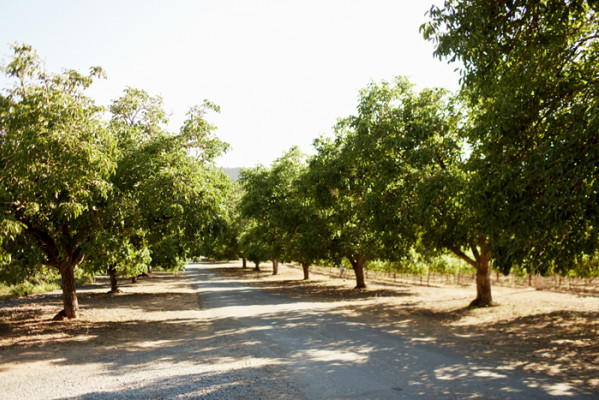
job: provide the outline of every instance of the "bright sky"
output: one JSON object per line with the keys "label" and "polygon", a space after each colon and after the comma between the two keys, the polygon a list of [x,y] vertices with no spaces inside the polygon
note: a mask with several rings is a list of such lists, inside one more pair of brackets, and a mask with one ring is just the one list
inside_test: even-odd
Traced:
{"label": "bright sky", "polygon": [[217,164],[226,167],[250,167],[260,164],[268,165],[295,144],[308,153],[312,153],[312,141],[323,134],[330,134],[337,119],[355,113],[359,90],[372,81],[389,80],[398,75],[405,75],[420,88],[438,86],[457,90],[458,76],[454,67],[432,57],[433,46],[421,38],[418,28],[427,19],[425,15],[433,0],[77,0],[0,0],[0,58],[3,64],[10,58],[9,45],[16,41],[31,44],[45,61],[48,71],[56,72],[69,67],[85,73],[90,66],[102,66],[108,74],[108,80],[97,82],[88,93],[101,104],[107,105],[120,96],[126,86],[136,87],[162,97],[177,130],[189,107],[208,99],[221,106],[221,114],[210,114],[208,119],[218,127],[217,135],[233,147]]}

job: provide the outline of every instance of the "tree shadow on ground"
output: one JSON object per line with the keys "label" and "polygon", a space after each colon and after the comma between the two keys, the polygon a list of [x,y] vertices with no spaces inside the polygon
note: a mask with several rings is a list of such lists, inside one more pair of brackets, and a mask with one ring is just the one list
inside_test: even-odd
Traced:
{"label": "tree shadow on ground", "polygon": [[409,286],[398,285],[388,289],[379,288],[357,291],[329,280],[319,281],[256,279],[269,277],[267,271],[259,276],[249,274],[241,269],[228,267],[216,270],[226,276],[247,278],[246,284],[259,287],[263,291],[305,300],[314,299],[324,301],[365,300],[346,303],[347,314],[359,321],[366,321],[373,326],[408,337],[410,341],[432,343],[458,351],[467,351],[466,356],[493,359],[504,364],[563,378],[582,386],[596,390],[599,386],[599,312],[563,311],[548,312],[525,316],[512,316],[508,307],[500,305],[483,309],[471,308],[467,306],[440,310],[429,305],[435,301],[424,300],[413,295]]}
{"label": "tree shadow on ground", "polygon": [[[554,358],[569,349],[557,334],[581,343],[572,343],[571,349],[576,351],[591,338],[596,342],[598,313],[546,313],[474,326],[466,324],[464,320],[479,311],[465,308],[446,311],[432,311],[417,303],[398,305],[352,302],[351,314],[360,323],[353,323],[333,312],[345,305],[330,305],[308,312],[290,310],[285,302],[262,308],[261,313],[231,318],[209,318],[187,306],[185,315],[177,314],[178,307],[159,306],[155,301],[197,304],[197,294],[187,291],[188,283],[174,279],[165,291],[152,296],[142,293],[111,296],[104,293],[90,293],[82,313],[93,316],[96,311],[120,309],[132,310],[127,319],[111,321],[86,318],[76,321],[54,322],[50,320],[61,297],[48,297],[45,304],[0,309],[0,355],[3,361],[0,372],[6,371],[6,363],[31,363],[46,361],[58,366],[101,364],[104,376],[117,377],[133,372],[141,365],[162,363],[169,368],[184,364],[201,365],[204,371],[170,379],[158,379],[145,385],[136,383],[123,394],[138,398],[185,394],[203,398],[226,398],[230,393],[245,394],[249,385],[255,392],[248,392],[247,398],[274,398],[261,395],[262,383],[257,381],[262,367],[236,368],[225,373],[210,369],[210,365],[224,365],[243,356],[266,359],[279,374],[312,374],[317,369],[332,377],[341,370],[352,370],[357,362],[342,356],[350,353],[362,358],[364,363],[377,363],[386,357],[392,357],[392,368],[407,369],[423,390],[422,398],[430,398],[439,382],[438,372],[461,375],[453,381],[456,396],[468,397],[470,388],[467,382],[477,381],[496,389],[498,399],[504,397],[503,389],[522,390],[523,384],[475,375],[468,366],[442,365],[427,369],[412,349],[423,343],[434,343],[451,351],[470,351],[466,359],[489,358],[485,368],[494,373],[501,373],[497,365],[524,362],[518,365],[526,370],[537,359],[526,353],[541,354],[540,366],[579,361]],[[304,351],[300,357],[278,353],[256,335],[276,329],[276,333],[268,339],[296,335]],[[312,288],[312,283],[299,281],[264,281],[260,289],[273,294],[289,294],[289,285],[296,285],[297,292]],[[213,296],[225,296],[233,308],[246,306],[245,296],[233,296],[239,287],[223,282]],[[590,368],[579,363],[581,369],[566,378],[571,382],[580,382],[583,388],[597,375],[597,360]],[[380,328],[404,335],[408,340],[399,340],[390,334],[386,344],[376,345],[374,338]],[[344,336],[334,340],[324,334],[332,324],[342,325]],[[114,397],[114,392],[97,390],[82,397],[88,399]],[[340,354],[339,358],[327,361],[318,352],[311,353],[311,349],[325,350],[325,356]],[[595,344],[581,349],[597,356]],[[264,327],[260,331],[244,331],[244,327]],[[307,300],[314,299],[319,289],[315,293],[302,295]],[[369,292],[346,290],[359,296]],[[581,323],[588,325],[589,331],[578,328]],[[298,330],[309,331],[306,335],[297,335]],[[519,358],[512,359],[516,347]],[[470,374],[465,380],[461,374]],[[369,297],[356,297],[360,301]]]}
{"label": "tree shadow on ground", "polygon": [[[530,388],[527,383],[515,380],[504,374],[500,374],[495,362],[467,364],[453,361],[431,365],[421,358],[421,352],[415,351],[420,344],[388,338],[380,344],[378,331],[365,324],[355,324],[330,314],[328,309],[306,313],[302,310],[290,310],[283,308],[240,317],[224,318],[170,319],[158,321],[136,320],[117,322],[96,322],[73,327],[72,335],[41,345],[18,344],[19,348],[6,362],[30,363],[49,360],[55,367],[70,366],[102,365],[102,379],[114,379],[151,365],[156,369],[166,368],[166,375],[140,381],[132,380],[123,388],[116,386],[109,390],[95,389],[85,394],[66,398],[98,399],[115,398],[117,388],[119,398],[171,398],[177,396],[191,396],[195,398],[303,398],[301,392],[286,383],[285,376],[306,376],[317,374],[327,382],[333,382],[338,376],[353,373],[361,365],[366,365],[363,371],[384,361],[398,374],[407,374],[412,378],[402,382],[403,387],[398,386],[381,388],[381,393],[364,393],[362,397],[352,388],[341,388],[353,394],[353,398],[393,398],[394,390],[412,391],[413,397],[429,398],[441,396],[449,383],[454,396],[464,398],[471,394],[472,385],[485,385],[498,394],[494,398],[504,398],[506,394],[503,390],[517,391],[532,390],[533,397],[545,394],[544,377],[531,378],[539,386]],[[256,326],[271,328],[276,337],[294,336],[300,350],[293,350],[289,353],[243,329]],[[241,357],[250,357],[263,363],[256,365],[236,364],[228,369],[224,366],[238,361]],[[331,341],[331,336],[320,332],[333,332],[335,326],[342,326],[344,336]],[[493,379],[478,374],[482,371],[498,375]],[[300,330],[310,334],[298,334]]]}
{"label": "tree shadow on ground", "polygon": [[148,312],[157,311],[177,311],[199,309],[197,294],[190,298],[189,293],[170,292],[164,293],[148,293],[122,292],[117,294],[107,293],[82,293],[77,296],[79,300],[82,312],[99,304],[113,308],[125,308]]}
{"label": "tree shadow on ground", "polygon": [[[91,400],[120,398],[151,399],[185,398],[204,399],[265,399],[280,400],[293,398],[299,400],[307,399],[300,391],[286,384],[274,368],[266,366],[259,368],[252,368],[244,373],[235,371],[223,373],[204,373],[180,375],[164,379],[160,379],[147,383],[142,386],[124,388],[117,391],[97,391],[80,396],[64,397],[59,400]],[[256,377],[260,377],[260,381],[256,382]]]}
{"label": "tree shadow on ground", "polygon": [[[563,378],[578,385],[596,390],[599,386],[599,312],[573,311],[557,311],[517,317],[507,317],[501,320],[480,324],[472,324],[467,320],[474,314],[482,311],[467,307],[451,310],[437,311],[416,305],[412,307],[398,307],[394,305],[376,304],[352,306],[353,318],[370,321],[376,327],[408,337],[414,342],[423,341],[464,353],[465,348],[471,357],[496,360],[504,365],[516,366],[529,371],[541,372],[549,376]],[[494,308],[488,308],[487,312],[494,313]]]}
{"label": "tree shadow on ground", "polygon": [[[8,300],[0,302],[0,352],[5,358],[16,349],[20,349],[17,353],[38,347],[83,343],[102,346],[111,338],[122,335],[136,341],[140,335],[133,332],[143,331],[147,333],[147,338],[151,339],[156,335],[166,335],[171,328],[182,329],[196,329],[197,321],[189,322],[189,327],[179,317],[180,313],[200,310],[199,298],[196,292],[191,290],[185,276],[163,273],[152,279],[145,278],[137,284],[126,287],[122,293],[111,294],[104,291],[105,287],[103,280],[80,288],[78,295],[80,310],[80,318],[75,320],[53,321],[53,317],[62,307],[62,299],[60,293],[55,293]],[[140,313],[154,315],[164,319],[155,323],[144,321],[144,318],[136,318]],[[168,285],[168,291],[148,291],[151,285]]]}
{"label": "tree shadow on ground", "polygon": [[258,273],[241,268],[229,268],[217,268],[212,270],[224,276],[248,279],[244,283],[251,286],[255,286],[266,292],[273,294],[282,295],[296,299],[308,299],[332,302],[343,300],[359,300],[388,297],[411,296],[407,286],[396,285],[393,289],[355,289],[347,287],[335,285],[323,285],[323,281],[317,279],[305,280],[275,280],[261,279],[273,275],[267,271],[262,271]]}

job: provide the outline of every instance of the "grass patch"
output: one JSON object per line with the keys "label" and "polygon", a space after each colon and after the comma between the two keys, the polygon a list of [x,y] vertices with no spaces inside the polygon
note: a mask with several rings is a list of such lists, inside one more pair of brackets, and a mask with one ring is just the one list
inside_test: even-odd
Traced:
{"label": "grass patch", "polygon": [[8,286],[4,285],[0,285],[0,299],[7,299],[11,298],[29,296],[27,295],[45,293],[60,289],[60,287],[57,283],[51,282],[42,282],[34,283],[26,281],[22,283]]}
{"label": "grass patch", "polygon": [[0,283],[0,300],[4,300],[13,297],[10,290],[10,287]]}

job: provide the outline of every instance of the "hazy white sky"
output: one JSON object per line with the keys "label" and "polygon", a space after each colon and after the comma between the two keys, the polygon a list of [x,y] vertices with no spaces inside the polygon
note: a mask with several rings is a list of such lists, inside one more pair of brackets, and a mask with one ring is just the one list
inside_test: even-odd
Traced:
{"label": "hazy white sky", "polygon": [[162,97],[174,123],[178,127],[189,107],[208,99],[221,106],[221,114],[209,114],[209,120],[218,126],[217,135],[233,148],[217,162],[224,167],[267,165],[295,144],[312,153],[312,140],[323,134],[330,134],[336,118],[354,114],[359,90],[372,81],[389,80],[398,75],[405,75],[420,87],[439,86],[454,90],[459,86],[455,66],[432,58],[433,46],[422,39],[418,29],[433,1],[429,0],[219,0],[0,0],[0,57],[4,63],[10,56],[9,45],[16,41],[32,44],[45,61],[48,70],[57,72],[64,68],[73,68],[83,72],[98,64],[106,70],[109,79],[95,83],[89,94],[105,106],[118,97],[126,86],[136,87]]}

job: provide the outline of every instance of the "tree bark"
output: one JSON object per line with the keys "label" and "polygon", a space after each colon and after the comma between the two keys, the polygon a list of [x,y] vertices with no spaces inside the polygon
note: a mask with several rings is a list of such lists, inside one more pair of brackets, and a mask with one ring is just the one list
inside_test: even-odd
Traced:
{"label": "tree bark", "polygon": [[272,260],[273,268],[273,275],[277,275],[278,273],[278,267],[279,263],[277,259],[273,259],[275,260]]}
{"label": "tree bark", "polygon": [[309,268],[310,264],[304,263],[302,263],[302,268],[304,277],[303,280],[308,280],[310,279],[309,274]]}
{"label": "tree bark", "polygon": [[109,266],[107,271],[110,278],[111,288],[111,289],[109,293],[119,293],[120,291],[118,287],[118,282],[116,274],[116,269],[114,264]]}
{"label": "tree bark", "polygon": [[483,256],[480,260],[477,261],[478,266],[476,268],[476,275],[477,297],[470,303],[470,307],[485,307],[493,305],[492,297],[491,292],[490,269],[488,263],[488,257]]}
{"label": "tree bark", "polygon": [[356,278],[356,285],[355,289],[364,289],[366,288],[364,271],[364,267],[366,263],[366,259],[359,257],[355,259],[349,258],[351,264],[354,270]]}
{"label": "tree bark", "polygon": [[452,249],[452,252],[476,269],[476,279],[477,295],[475,299],[470,303],[469,307],[487,307],[493,305],[491,290],[491,286],[489,262],[491,256],[491,252],[487,248],[485,237],[481,234],[478,239],[478,246],[472,243],[471,248],[474,259],[469,257],[459,249]]}
{"label": "tree bark", "polygon": [[59,269],[61,275],[63,296],[63,303],[64,309],[54,319],[62,319],[61,317],[70,319],[74,319],[78,317],[78,302],[76,292],[76,282],[74,272],[74,270],[77,264],[62,264]]}

